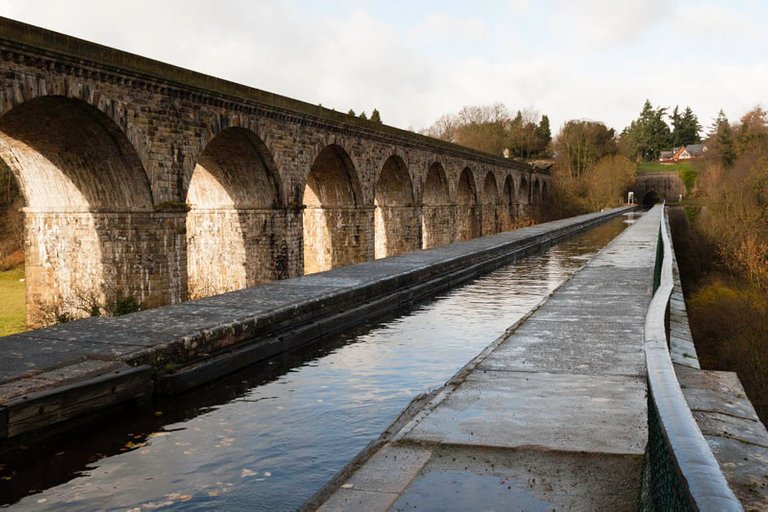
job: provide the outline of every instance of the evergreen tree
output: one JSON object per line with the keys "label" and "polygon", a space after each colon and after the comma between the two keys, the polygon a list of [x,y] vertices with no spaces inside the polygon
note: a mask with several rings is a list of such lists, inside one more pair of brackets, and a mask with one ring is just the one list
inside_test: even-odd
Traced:
{"label": "evergreen tree", "polygon": [[682,121],[682,117],[679,113],[679,107],[675,106],[671,115],[670,119],[672,126],[671,142],[673,147],[677,148],[684,144],[682,141],[682,134],[683,128]]}
{"label": "evergreen tree", "polygon": [[648,99],[646,100],[639,118],[633,121],[622,132],[619,144],[628,156],[637,160],[644,160],[648,161],[657,159],[661,150],[669,148],[672,142],[672,135],[668,126],[664,120],[667,108],[654,108]]}
{"label": "evergreen tree", "polygon": [[382,124],[382,122],[379,111],[376,109],[374,109],[371,114],[370,121]]}
{"label": "evergreen tree", "polygon": [[736,158],[735,143],[732,129],[728,120],[722,109],[721,109],[712,124],[709,130],[707,143],[710,147],[710,151],[717,156],[723,165],[727,168],[732,166]]}
{"label": "evergreen tree", "polygon": [[352,109],[351,109],[348,111],[348,115],[355,117],[356,115],[355,111]]}
{"label": "evergreen tree", "polygon": [[552,140],[550,125],[550,123],[547,115],[542,115],[540,122],[535,131],[537,142],[535,154],[540,155],[546,152],[547,148]]}
{"label": "evergreen tree", "polygon": [[368,118],[365,112],[363,110],[359,116],[359,118],[364,120],[368,120]]}
{"label": "evergreen tree", "polygon": [[678,144],[682,145],[697,144],[701,143],[700,131],[703,129],[699,123],[697,118],[690,107],[686,105],[686,109],[681,117],[680,123],[681,127],[679,135],[680,139]]}

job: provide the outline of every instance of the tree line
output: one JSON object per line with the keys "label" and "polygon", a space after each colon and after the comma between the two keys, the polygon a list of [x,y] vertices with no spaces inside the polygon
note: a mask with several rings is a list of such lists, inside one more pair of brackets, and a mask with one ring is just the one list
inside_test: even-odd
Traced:
{"label": "tree line", "polygon": [[456,113],[443,115],[431,126],[421,132],[426,135],[499,156],[529,159],[549,156],[549,147],[552,139],[549,118],[531,109],[519,110],[513,115],[507,107],[499,102],[491,105],[465,106]]}
{"label": "tree line", "polygon": [[[661,151],[703,142],[700,136],[702,129],[697,117],[687,105],[682,113],[677,105],[670,114],[667,107],[654,107],[649,100],[646,100],[639,117],[631,122],[621,133],[618,138],[618,143],[622,153],[638,161],[649,161],[658,159]],[[666,123],[665,118],[670,121],[671,127]]]}
{"label": "tree line", "polygon": [[[610,207],[620,203],[624,192],[635,179],[635,162],[658,160],[661,151],[702,142],[702,127],[691,107],[655,107],[646,99],[639,115],[618,134],[600,121],[584,120],[570,120],[565,122],[555,137],[552,137],[549,118],[531,109],[512,111],[499,102],[491,105],[466,106],[454,114],[445,114],[421,133],[493,154],[526,159],[550,159],[553,163],[553,173],[557,178],[554,193],[564,210],[556,214],[575,214],[586,210]],[[729,147],[727,130],[720,128],[721,145]]]}
{"label": "tree line", "polygon": [[681,243],[683,251],[688,311],[702,364],[715,369],[736,371],[763,422],[768,422],[768,288],[768,114],[762,107],[755,107],[732,124],[721,110],[709,128],[705,140],[708,150],[704,159],[698,162],[700,169],[694,201],[686,209],[682,231],[684,236],[676,236],[675,244]]}

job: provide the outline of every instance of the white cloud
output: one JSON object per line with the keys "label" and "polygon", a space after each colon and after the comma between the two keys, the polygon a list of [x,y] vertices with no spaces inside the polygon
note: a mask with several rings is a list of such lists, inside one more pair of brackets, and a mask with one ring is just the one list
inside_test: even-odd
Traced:
{"label": "white cloud", "polygon": [[508,7],[510,11],[514,14],[519,14],[528,12],[530,8],[530,0],[508,0]]}
{"label": "white cloud", "polygon": [[688,6],[680,6],[675,13],[675,26],[681,30],[702,37],[723,36],[724,34],[735,35],[745,38],[759,33],[759,27],[754,20],[743,12],[732,7],[712,3],[708,4],[699,4],[694,7]]}
{"label": "white cloud", "polygon": [[[733,120],[755,104],[765,100],[768,73],[764,61],[767,12],[738,0],[726,7],[680,0],[671,3],[660,0],[556,0],[555,4],[513,0],[498,0],[494,5],[509,17],[501,20],[499,10],[477,8],[468,17],[451,10],[449,1],[437,16],[432,9],[416,9],[412,23],[405,24],[396,16],[381,17],[375,2],[345,0],[310,9],[302,0],[218,0],[111,1],[97,0],[1,0],[0,14],[262,89],[344,111],[379,109],[386,124],[423,129],[443,114],[471,104],[506,103],[511,110],[531,106],[550,116],[554,128],[571,118],[594,118],[620,130],[638,114],[646,97],[658,105],[690,104],[704,125],[722,107]],[[392,13],[409,5],[403,0],[391,0]]]}
{"label": "white cloud", "polygon": [[631,41],[638,38],[654,24],[664,21],[670,14],[669,3],[664,0],[557,0],[555,7],[555,14],[552,19],[552,29],[554,33],[568,34],[575,43],[589,47],[598,47]]}
{"label": "white cloud", "polygon": [[443,44],[447,43],[452,44],[460,44],[463,42],[473,42],[482,40],[486,37],[485,26],[482,20],[476,17],[462,18],[452,16],[444,14],[437,14],[427,17],[414,31],[414,35],[424,39]]}

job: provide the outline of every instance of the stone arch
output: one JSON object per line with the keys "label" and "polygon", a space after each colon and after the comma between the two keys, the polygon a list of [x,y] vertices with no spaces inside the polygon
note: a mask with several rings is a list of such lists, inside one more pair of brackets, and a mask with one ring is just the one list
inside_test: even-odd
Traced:
{"label": "stone arch", "polygon": [[259,137],[247,129],[235,127],[223,130],[210,141],[197,159],[189,184],[187,195],[187,269],[189,297],[196,298],[236,290],[288,276],[285,211],[282,207],[279,175],[272,157]]}
{"label": "stone arch", "polygon": [[371,255],[369,244],[372,228],[372,211],[361,207],[361,189],[355,168],[347,152],[338,144],[331,144],[320,151],[312,163],[306,182],[303,195],[303,227],[304,273],[308,274],[368,260]]}
{"label": "stone arch", "polygon": [[142,256],[150,250],[152,241],[163,237],[162,233],[150,233],[150,227],[156,227],[153,217],[153,199],[149,181],[138,155],[122,130],[103,112],[83,101],[62,96],[42,96],[20,104],[0,117],[0,158],[16,177],[25,200],[24,225],[26,243],[25,260],[28,325],[35,327],[52,323],[59,318],[84,316],[114,300],[127,297],[148,305],[169,302],[168,291],[153,282],[163,265]]}
{"label": "stone arch", "polygon": [[501,212],[501,231],[507,231],[513,229],[516,216],[516,206],[517,200],[513,176],[507,175],[504,181],[501,203],[502,203]]}
{"label": "stone arch", "polygon": [[[90,107],[92,112],[99,112],[104,124],[120,133],[118,144],[130,146],[130,152],[140,161],[143,168],[148,169],[147,154],[147,137],[140,127],[128,122],[132,113],[126,104],[107,95],[102,93],[93,87],[84,87],[80,76],[54,76],[50,75],[35,76],[35,81],[27,81],[23,87],[15,88],[12,94],[6,94],[0,104],[0,117],[21,106],[39,99],[46,101],[55,98],[62,100],[69,100],[76,104]],[[155,185],[150,180],[150,188]],[[154,200],[162,200],[155,196]],[[154,189],[153,194],[158,195]]]}
{"label": "stone arch", "polygon": [[405,163],[398,155],[391,155],[382,166],[375,188],[374,207],[375,257],[380,258],[399,254],[419,249],[419,234],[418,213],[414,206],[413,184]]}
{"label": "stone arch", "polygon": [[529,204],[530,200],[530,190],[529,183],[525,175],[522,175],[520,181],[520,185],[518,188],[518,204]]}
{"label": "stone arch", "polygon": [[477,204],[478,200],[474,177],[473,173],[469,167],[465,167],[461,172],[457,186],[456,193],[456,240],[462,241],[478,237],[480,233]]}
{"label": "stone arch", "polygon": [[454,207],[451,203],[449,185],[444,168],[440,162],[433,162],[429,168],[422,189],[422,248],[436,247],[450,243],[452,238],[454,215]]}
{"label": "stone arch", "polygon": [[495,174],[490,170],[486,175],[483,186],[483,203],[481,211],[482,221],[481,231],[483,236],[494,234],[499,231],[498,225],[497,206],[499,202],[499,193]]}

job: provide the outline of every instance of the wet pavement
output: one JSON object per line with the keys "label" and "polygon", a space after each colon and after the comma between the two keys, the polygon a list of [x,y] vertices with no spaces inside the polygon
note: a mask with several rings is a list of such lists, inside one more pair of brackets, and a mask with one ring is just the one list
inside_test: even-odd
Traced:
{"label": "wet pavement", "polygon": [[44,448],[43,454],[26,452],[0,470],[0,498],[14,503],[11,510],[295,510],[386,428],[414,396],[437,388],[532,309],[628,225],[625,217],[620,217],[525,258],[387,319],[362,327],[304,351],[275,358],[191,392],[158,402],[142,414],[115,418],[113,423],[89,425],[86,431]]}
{"label": "wet pavement", "polygon": [[647,432],[647,391],[643,344],[645,316],[652,295],[653,271],[661,210],[659,206],[635,222],[549,298],[546,303],[512,333],[478,356],[382,447],[374,452],[362,466],[337,481],[339,485],[320,498],[320,510],[624,510],[637,509]]}

